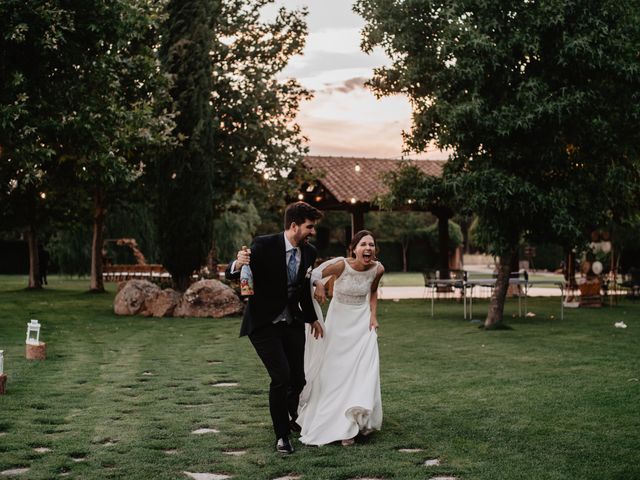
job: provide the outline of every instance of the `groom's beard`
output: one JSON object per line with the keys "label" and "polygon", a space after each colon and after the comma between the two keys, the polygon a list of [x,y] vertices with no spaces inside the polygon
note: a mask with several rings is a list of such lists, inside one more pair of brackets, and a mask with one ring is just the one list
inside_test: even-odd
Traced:
{"label": "groom's beard", "polygon": [[303,244],[308,244],[310,239],[313,238],[313,235],[311,234],[304,237],[301,242]]}

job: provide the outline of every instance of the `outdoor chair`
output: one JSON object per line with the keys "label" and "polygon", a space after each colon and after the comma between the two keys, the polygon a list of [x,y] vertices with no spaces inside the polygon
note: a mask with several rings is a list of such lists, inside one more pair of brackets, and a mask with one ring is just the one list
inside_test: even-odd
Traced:
{"label": "outdoor chair", "polygon": [[455,289],[460,289],[461,291],[467,278],[467,272],[463,270],[453,269],[449,270],[449,279],[440,279],[440,270],[428,269],[422,272],[423,274],[425,289],[425,297],[428,289],[432,289],[432,297],[435,293],[439,296],[450,297],[455,293]]}
{"label": "outdoor chair", "polygon": [[640,269],[635,267],[631,267],[628,272],[628,279],[619,285],[627,290],[628,297],[635,299],[640,298]]}

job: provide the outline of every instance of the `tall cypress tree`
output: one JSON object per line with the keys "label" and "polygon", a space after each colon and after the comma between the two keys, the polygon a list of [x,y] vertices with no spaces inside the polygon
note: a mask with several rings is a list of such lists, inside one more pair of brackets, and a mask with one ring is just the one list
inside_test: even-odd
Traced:
{"label": "tall cypress tree", "polygon": [[215,0],[170,0],[167,7],[168,17],[162,43],[162,56],[166,70],[172,78],[171,94],[176,125],[173,133],[177,144],[158,160],[158,219],[160,254],[162,262],[173,277],[175,287],[181,290],[187,289],[192,272],[204,263],[212,242],[213,207],[214,145],[213,113],[211,105],[212,79],[212,68],[210,54],[212,47],[212,25],[220,4]]}

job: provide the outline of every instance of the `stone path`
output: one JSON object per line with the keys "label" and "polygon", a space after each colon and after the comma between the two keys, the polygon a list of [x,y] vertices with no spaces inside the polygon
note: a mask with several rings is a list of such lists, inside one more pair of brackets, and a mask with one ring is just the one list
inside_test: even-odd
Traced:
{"label": "stone path", "polygon": [[195,473],[184,471],[183,473],[191,478],[195,480],[223,480],[232,478],[231,476],[223,474],[201,473]]}
{"label": "stone path", "polygon": [[222,453],[226,455],[233,456],[241,456],[246,454],[248,452],[245,450],[233,450],[231,451],[223,451]]}
{"label": "stone path", "polygon": [[200,428],[191,432],[193,434],[200,435],[210,433],[219,433],[219,430],[211,428]]}
{"label": "stone path", "polygon": [[7,477],[20,475],[26,473],[31,469],[29,468],[14,468],[16,469],[11,469],[2,471],[0,472],[0,476],[5,476]]}

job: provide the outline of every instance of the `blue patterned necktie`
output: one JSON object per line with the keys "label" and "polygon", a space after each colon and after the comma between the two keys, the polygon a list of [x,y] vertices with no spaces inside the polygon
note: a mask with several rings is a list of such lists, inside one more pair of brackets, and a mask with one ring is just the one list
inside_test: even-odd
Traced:
{"label": "blue patterned necktie", "polygon": [[287,265],[288,267],[288,272],[289,284],[294,284],[297,276],[297,260],[296,255],[297,251],[296,247],[289,250],[290,254],[289,260]]}

